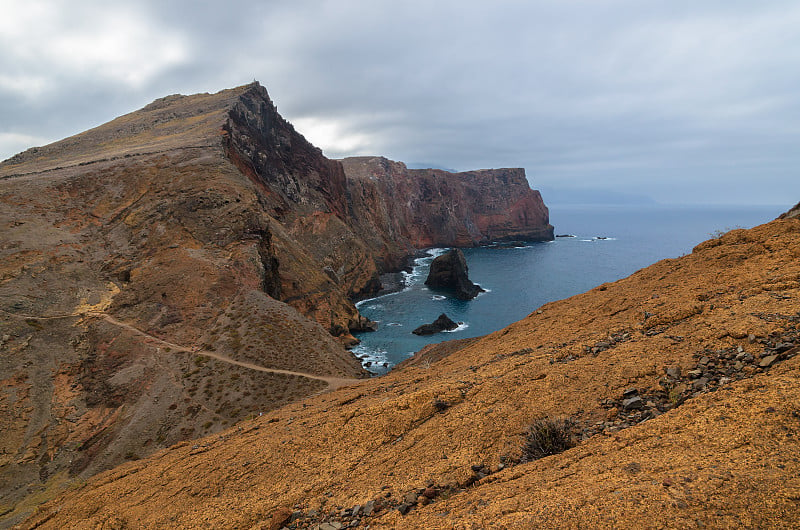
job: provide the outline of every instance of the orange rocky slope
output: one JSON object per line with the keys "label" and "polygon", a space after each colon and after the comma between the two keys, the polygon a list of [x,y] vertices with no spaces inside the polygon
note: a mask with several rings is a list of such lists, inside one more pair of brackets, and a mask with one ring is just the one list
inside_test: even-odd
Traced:
{"label": "orange rocky slope", "polygon": [[[420,359],[388,375],[293,404],[196,442],[187,442],[97,476],[43,507],[23,528],[259,528],[304,527],[337,528],[352,523],[373,528],[530,528],[534,527],[739,528],[792,528],[800,518],[800,313],[800,218],[779,220],[750,230],[735,230],[698,246],[689,256],[659,262],[623,280],[542,307],[510,327],[441,354],[429,350],[433,363]],[[568,417],[577,422],[580,444],[566,452],[520,464],[523,433],[532,420],[542,417]]]}

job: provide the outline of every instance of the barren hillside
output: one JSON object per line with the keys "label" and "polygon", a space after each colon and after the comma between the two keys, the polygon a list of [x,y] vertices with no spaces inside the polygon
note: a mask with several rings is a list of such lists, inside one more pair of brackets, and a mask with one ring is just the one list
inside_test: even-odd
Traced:
{"label": "barren hillside", "polygon": [[[100,475],[44,506],[23,528],[282,528],[355,526],[377,528],[576,528],[599,527],[674,528],[792,528],[800,518],[800,345],[800,220],[792,217],[747,230],[736,230],[701,244],[689,255],[660,262],[622,280],[537,309],[523,320],[479,340],[427,351],[432,363],[419,359],[385,376],[292,404],[198,441],[185,442]],[[575,448],[536,460],[525,446],[525,432],[536,419],[566,418],[574,422]]]}

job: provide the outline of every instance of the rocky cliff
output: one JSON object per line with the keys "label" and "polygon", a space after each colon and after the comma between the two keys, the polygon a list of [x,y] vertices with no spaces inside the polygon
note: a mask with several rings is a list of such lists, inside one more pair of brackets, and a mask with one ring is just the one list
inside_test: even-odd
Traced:
{"label": "rocky cliff", "polygon": [[[50,145],[26,151],[0,164],[0,377],[0,513],[16,516],[75,477],[86,477],[127,460],[135,460],[174,443],[214,433],[239,420],[368,375],[338,340],[365,325],[351,298],[379,289],[378,274],[397,266],[419,241],[405,236],[393,240],[400,225],[375,223],[367,216],[372,206],[394,202],[377,194],[392,187],[387,181],[372,189],[371,203],[358,194],[364,188],[346,174],[343,164],[326,158],[280,117],[264,88],[257,83],[213,94],[169,96],[94,129]],[[434,222],[394,209],[402,218],[436,226]],[[466,240],[437,235],[437,244],[460,244]],[[454,193],[461,193],[455,180],[450,184]],[[403,224],[404,235],[414,228]]]}
{"label": "rocky cliff", "polygon": [[394,162],[381,157],[357,157],[341,160],[348,179],[348,187],[355,220],[381,228],[372,238],[371,245],[389,249],[397,245],[421,248],[439,246],[467,247],[499,240],[543,241],[553,240],[553,227],[549,225],[549,215],[538,191],[530,189],[523,169],[496,169],[454,173],[436,169],[410,170],[402,162]]}
{"label": "rocky cliff", "polygon": [[[172,527],[313,528],[326,522],[327,527],[420,528],[794,528],[800,514],[800,220],[791,217],[748,230],[735,230],[697,246],[689,256],[661,261],[626,278],[569,299],[546,304],[521,321],[486,337],[433,346],[388,375],[290,405],[239,424],[219,435],[176,445],[145,460],[128,463],[94,478],[41,508],[22,528]],[[532,447],[538,425],[549,426],[571,443],[543,459]]]}

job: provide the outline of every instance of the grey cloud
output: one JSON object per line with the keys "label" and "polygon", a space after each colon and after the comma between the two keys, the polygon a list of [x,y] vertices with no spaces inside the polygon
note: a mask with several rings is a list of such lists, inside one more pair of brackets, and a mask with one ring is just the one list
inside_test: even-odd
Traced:
{"label": "grey cloud", "polygon": [[[2,70],[18,76],[43,77],[55,88],[34,99],[0,90],[0,131],[57,139],[135,109],[164,94],[214,91],[258,79],[265,85],[284,116],[298,124],[312,124],[312,130],[299,129],[313,140],[318,137],[329,157],[370,152],[409,162],[424,161],[455,168],[524,166],[534,184],[555,188],[602,187],[652,195],[664,201],[795,203],[800,189],[792,172],[798,165],[800,74],[794,66],[800,58],[800,7],[793,2],[708,1],[698,2],[611,0],[460,2],[311,1],[153,2],[134,3],[135,12],[186,49],[180,61],[158,63],[160,70],[140,86],[69,69],[41,70],[34,61],[0,57]],[[140,60],[159,60],[160,49],[145,45]],[[14,153],[4,152],[0,136],[0,159]]]}

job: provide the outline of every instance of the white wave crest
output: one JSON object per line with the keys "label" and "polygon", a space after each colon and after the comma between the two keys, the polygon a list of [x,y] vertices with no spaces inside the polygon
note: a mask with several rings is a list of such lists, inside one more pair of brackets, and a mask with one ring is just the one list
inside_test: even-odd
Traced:
{"label": "white wave crest", "polygon": [[459,322],[457,327],[452,330],[445,330],[442,332],[449,333],[453,333],[467,329],[470,326],[466,323],[464,322]]}

